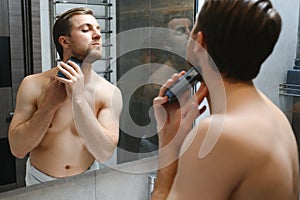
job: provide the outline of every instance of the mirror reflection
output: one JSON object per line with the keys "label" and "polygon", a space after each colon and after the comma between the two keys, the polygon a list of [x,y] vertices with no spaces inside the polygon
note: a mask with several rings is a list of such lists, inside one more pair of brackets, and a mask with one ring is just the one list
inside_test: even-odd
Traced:
{"label": "mirror reflection", "polygon": [[[117,64],[117,71],[120,78],[118,86],[123,91],[124,107],[121,117],[121,125],[120,139],[118,147],[118,163],[125,162],[157,154],[158,142],[155,121],[153,117],[152,102],[153,98],[157,95],[160,87],[173,73],[189,69],[190,65],[185,58],[186,45],[193,21],[193,1],[188,0],[186,1],[167,2],[153,1],[151,5],[128,5],[125,1],[119,4],[120,12],[117,25],[120,33],[139,28],[140,32],[144,33],[147,37],[141,39],[140,45],[135,46],[132,51],[128,52],[118,57]],[[133,45],[127,43],[127,40],[122,40],[117,44],[121,48],[125,48]],[[156,34],[155,29],[163,29],[162,34]],[[127,81],[122,79],[125,77],[132,77],[132,81]],[[152,31],[142,29],[146,27],[153,27]],[[143,12],[146,7],[147,12]],[[170,30],[172,31],[164,31],[164,29]],[[131,82],[135,83],[133,86]]]}
{"label": "mirror reflection", "polygon": [[[3,24],[1,32],[1,43],[3,47],[4,62],[7,69],[1,67],[1,74],[5,74],[1,80],[2,93],[6,97],[0,99],[5,108],[3,112],[5,116],[4,131],[1,137],[1,154],[5,156],[5,169],[1,178],[0,192],[57,178],[73,176],[87,171],[120,164],[125,162],[156,155],[158,142],[151,111],[152,100],[157,94],[162,82],[175,72],[189,69],[190,65],[185,60],[185,47],[190,29],[193,23],[194,1],[189,0],[185,1],[169,2],[152,1],[139,4],[129,1],[120,1],[116,6],[114,2],[102,1],[58,1],[42,2],[34,0],[12,4],[8,1],[1,2]],[[155,38],[149,35],[143,38],[143,48],[138,48],[123,55],[116,53],[126,45],[122,40],[113,41],[114,35],[133,29],[142,27],[153,27],[170,29],[175,32]],[[56,42],[53,42],[52,31],[55,24],[66,11],[80,7],[87,7],[94,13],[72,16],[72,27],[70,33],[67,31],[57,35]],[[124,91],[123,84],[118,82],[128,71],[139,66],[144,66],[141,76],[148,83],[139,85],[130,96],[122,95]],[[82,72],[86,77],[93,70],[91,78],[84,81],[85,89],[81,94],[75,86],[62,79],[55,78],[58,71],[68,78],[74,77]],[[102,47],[82,49],[86,42],[81,34],[85,34],[90,32],[91,41],[102,40]],[[128,131],[125,127],[129,118],[139,127],[146,127],[147,131]],[[80,100],[81,96],[85,96],[86,109],[80,110],[80,106],[75,105],[74,99]],[[121,107],[120,101],[128,99],[128,113],[123,113],[120,117]],[[80,66],[76,63],[69,63],[73,70],[66,64],[70,56],[82,62]],[[101,139],[99,135],[89,136],[94,132],[104,132]],[[25,35],[16,34],[21,25]],[[15,20],[11,20],[13,13],[20,13]],[[101,49],[101,59],[98,60],[97,48]],[[125,80],[129,83],[139,80]],[[93,130],[91,122],[97,127]],[[58,26],[58,32],[63,31]],[[113,99],[113,105],[108,103]],[[106,144],[105,155],[103,148]],[[46,105],[60,105],[51,107]],[[104,91],[104,95],[98,95]],[[119,124],[119,130],[115,129]],[[167,70],[163,66],[168,66]],[[70,86],[61,86],[66,84]]]}

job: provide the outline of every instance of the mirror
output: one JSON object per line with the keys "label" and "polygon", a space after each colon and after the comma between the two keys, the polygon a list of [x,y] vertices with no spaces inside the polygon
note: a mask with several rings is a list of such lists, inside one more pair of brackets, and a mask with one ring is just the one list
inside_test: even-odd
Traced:
{"label": "mirror", "polygon": [[[124,95],[127,111],[122,113],[120,125],[120,138],[118,147],[109,165],[119,164],[125,162],[151,156],[157,154],[157,138],[151,108],[152,99],[157,93],[159,87],[171,73],[189,68],[184,58],[186,37],[193,23],[194,9],[194,0],[160,1],[156,0],[146,1],[118,1],[116,5],[111,5],[109,11],[102,9],[98,1],[89,0],[55,1],[56,5],[54,10],[53,1],[44,1],[32,0],[27,4],[12,4],[9,0],[1,1],[1,18],[7,20],[4,27],[0,36],[10,37],[11,67],[12,82],[11,88],[6,91],[0,90],[1,94],[9,99],[2,100],[11,103],[3,113],[6,128],[3,134],[5,145],[0,145],[8,151],[7,130],[9,122],[9,115],[14,109],[17,89],[24,75],[46,71],[56,64],[56,60],[50,58],[55,55],[51,40],[51,25],[55,15],[48,14],[52,12],[58,14],[71,7],[83,6],[88,5],[95,13],[99,17],[98,22],[102,27],[108,27],[102,34],[103,40],[106,41],[116,33],[118,35],[130,30],[153,27],[160,28],[167,28],[176,32],[157,38],[155,34],[150,35],[146,33],[134,43],[142,39],[139,47],[123,54],[119,54],[120,49],[126,48],[126,41],[118,40],[112,45],[105,43],[106,47],[103,48],[104,60],[97,62],[94,67],[98,73],[118,86],[126,95],[126,84],[137,83],[134,87],[130,96]],[[24,186],[25,166],[26,159],[17,159],[9,168],[16,172],[16,177],[0,186],[2,192]],[[132,69],[140,69],[142,73],[138,75],[139,80],[127,79]],[[22,16],[22,10],[30,11],[27,16],[32,17],[31,24],[24,25],[26,16]],[[128,128],[129,119],[139,130]],[[20,28],[24,26],[27,36],[19,34]],[[179,41],[183,42],[181,47],[174,46]],[[107,71],[107,67],[111,67],[114,72]],[[163,71],[161,66],[169,66]],[[25,49],[21,44],[28,44]],[[109,55],[116,56],[111,59]],[[19,13],[16,17],[13,13]],[[174,49],[180,50],[180,52],[175,51]],[[28,68],[23,68],[24,64]],[[172,41],[172,37],[176,42]],[[8,155],[13,159],[12,155]]]}

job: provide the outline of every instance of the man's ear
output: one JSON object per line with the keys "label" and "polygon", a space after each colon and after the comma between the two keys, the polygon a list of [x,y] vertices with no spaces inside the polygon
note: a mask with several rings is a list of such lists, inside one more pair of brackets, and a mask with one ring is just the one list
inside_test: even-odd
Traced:
{"label": "man's ear", "polygon": [[60,36],[58,39],[60,45],[64,48],[69,48],[69,41],[67,37],[65,36]]}
{"label": "man's ear", "polygon": [[207,50],[207,47],[205,42],[205,38],[203,32],[200,31],[196,33],[196,42],[203,48]]}

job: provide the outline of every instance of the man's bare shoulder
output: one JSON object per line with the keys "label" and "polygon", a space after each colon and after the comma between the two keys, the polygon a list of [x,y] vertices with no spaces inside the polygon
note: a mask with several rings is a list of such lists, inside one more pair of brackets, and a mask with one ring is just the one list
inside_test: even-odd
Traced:
{"label": "man's bare shoulder", "polygon": [[[222,152],[227,151],[231,149],[240,150],[239,155],[243,153],[250,155],[254,154],[256,159],[260,156],[264,156],[264,153],[268,154],[268,153],[272,152],[275,144],[279,144],[288,147],[295,138],[291,137],[293,133],[289,125],[284,119],[280,120],[281,116],[277,117],[277,119],[263,120],[258,116],[255,118],[236,115],[232,115],[228,114],[224,115],[217,114],[219,115],[213,115],[201,121],[198,126],[195,127],[197,131],[197,135],[196,137],[201,145],[201,150],[199,155],[204,157],[214,150],[214,147],[223,147]],[[275,121],[277,121],[277,127],[273,126]]]}
{"label": "man's bare shoulder", "polygon": [[97,89],[106,90],[110,91],[115,90],[120,91],[118,87],[109,81],[95,73],[94,76],[94,80],[93,84],[96,84],[97,85]]}
{"label": "man's bare shoulder", "polygon": [[[244,130],[242,122],[236,121],[227,115],[216,114],[206,118],[200,121],[194,128],[188,136],[184,144],[189,145],[187,144],[193,145],[198,148],[197,153],[199,160],[205,159],[211,155],[222,155],[222,157],[226,156],[231,157],[232,153],[238,150],[249,149],[246,147],[252,143],[255,144],[257,143],[250,138],[254,135],[249,135],[247,130]],[[241,155],[241,151],[240,153],[235,156]]]}
{"label": "man's bare shoulder", "polygon": [[248,158],[241,152],[245,151],[245,146],[239,143],[232,133],[228,134],[228,128],[225,127],[228,119],[222,115],[213,115],[200,121],[198,125],[194,127],[184,142],[185,147],[180,150],[182,155],[179,159],[177,174],[174,184],[174,188],[180,196],[180,199],[198,199],[195,197],[201,197],[204,199],[229,199],[229,195],[236,186],[240,183],[247,168],[247,163],[243,162]]}
{"label": "man's bare shoulder", "polygon": [[[241,117],[226,115],[214,115],[201,121],[190,134],[188,138],[189,142],[185,141],[185,151],[179,161],[178,176],[177,178],[179,182],[186,182],[187,185],[190,178],[194,179],[193,184],[199,186],[188,192],[199,196],[201,192],[211,196],[207,196],[208,199],[218,198],[225,199],[229,199],[226,195],[231,194],[233,199],[251,199],[251,194],[255,195],[261,199],[278,199],[289,196],[293,193],[292,188],[297,188],[298,176],[296,145],[293,139],[288,134],[282,133],[273,125],[273,129],[268,122],[253,125],[256,123],[251,123],[251,119],[241,119]],[[283,122],[281,130],[291,131]],[[289,191],[283,188],[283,187],[290,188]],[[263,188],[264,192],[257,188]],[[220,191],[216,194],[212,191]]]}
{"label": "man's bare shoulder", "polygon": [[115,107],[115,109],[119,109],[118,110],[122,108],[122,95],[120,89],[115,85],[104,78],[96,74],[93,85],[97,86],[96,87],[95,89],[96,95],[96,99],[97,103],[101,106],[98,106],[102,108],[107,107]]}
{"label": "man's bare shoulder", "polygon": [[19,88],[19,92],[28,93],[26,94],[32,95],[40,93],[42,88],[49,82],[50,78],[50,72],[41,72],[43,73],[32,74],[25,77],[23,79],[20,84]]}

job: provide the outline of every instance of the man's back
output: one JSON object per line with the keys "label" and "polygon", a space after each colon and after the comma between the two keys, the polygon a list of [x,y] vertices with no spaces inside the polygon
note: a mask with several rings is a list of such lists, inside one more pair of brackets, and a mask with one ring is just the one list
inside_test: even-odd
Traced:
{"label": "man's back", "polygon": [[[225,115],[218,114],[213,115],[209,118],[199,122],[198,127],[187,138],[182,149],[184,152],[182,156],[179,160],[177,175],[174,180],[174,184],[170,193],[169,199],[201,199],[224,200],[229,199],[248,200],[264,200],[269,199],[276,200],[289,199],[294,200],[298,199],[298,181],[299,177],[298,168],[297,146],[295,140],[292,130],[285,116],[265,97],[251,86],[242,86],[240,88],[232,90],[231,86],[227,87],[227,111]],[[216,123],[222,126],[222,130],[215,145],[208,155],[202,158],[198,157],[202,145],[208,145],[203,142],[208,133],[218,135],[219,133],[208,132],[210,125],[216,126]]]}

